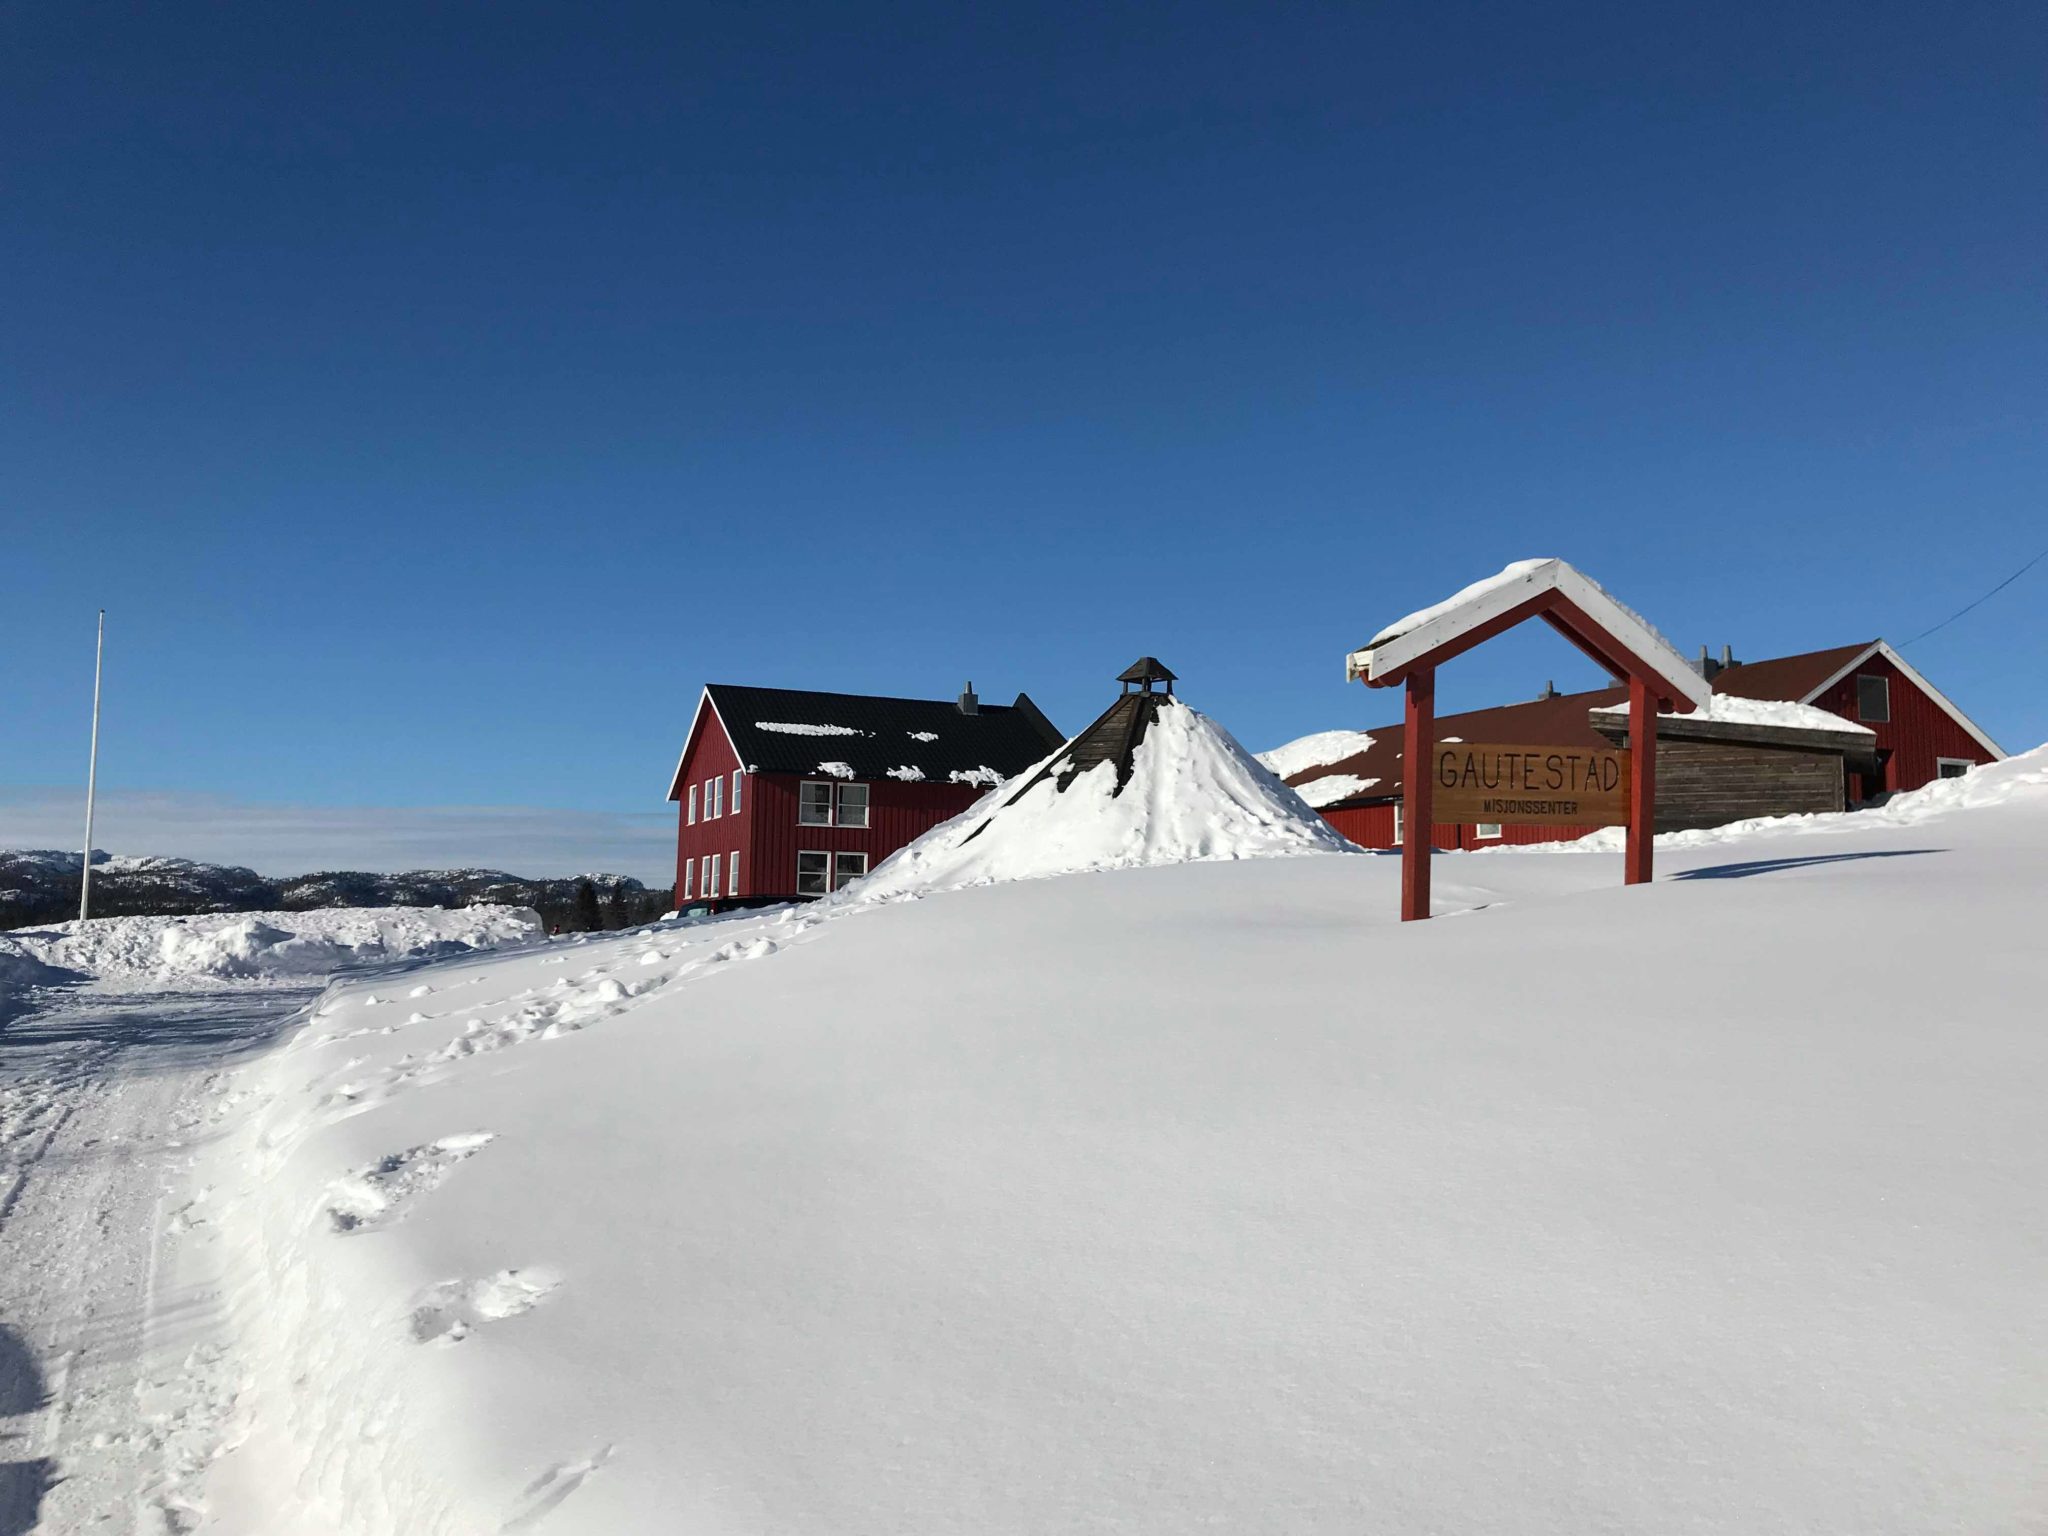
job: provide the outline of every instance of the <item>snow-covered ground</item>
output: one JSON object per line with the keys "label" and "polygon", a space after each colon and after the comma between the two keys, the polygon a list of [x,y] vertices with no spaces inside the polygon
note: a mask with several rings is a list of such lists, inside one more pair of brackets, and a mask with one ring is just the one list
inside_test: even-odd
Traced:
{"label": "snow-covered ground", "polygon": [[[2048,906],[2048,751],[1849,816],[1805,818],[1664,842],[1656,885],[1622,888],[1618,860],[1574,848],[1440,861],[1436,923],[1396,924],[1399,859],[1353,853],[1201,860],[1049,878],[1026,839],[975,855],[989,883],[925,895],[880,879],[833,902],[463,957],[348,980],[319,996],[281,1047],[226,1031],[242,1051],[168,1113],[159,1205],[121,1218],[165,1234],[153,1273],[123,1282],[145,1325],[98,1334],[146,1361],[128,1396],[89,1394],[72,1437],[31,1434],[21,1465],[142,1493],[170,1529],[314,1536],[448,1533],[1246,1531],[2023,1532],[2048,1517],[2048,1148],[2041,914]],[[1179,858],[1247,785],[1210,773],[1136,855]],[[912,868],[959,875],[958,822]],[[1131,833],[1102,805],[1104,850]]]}
{"label": "snow-covered ground", "polygon": [[[224,1299],[234,1277],[209,1267],[207,1249],[193,1239],[212,1217],[207,1149],[252,1097],[232,1070],[271,1042],[338,968],[385,967],[538,939],[536,919],[518,908],[461,911],[359,910],[222,917],[105,919],[0,935],[0,1534],[194,1530],[205,1469],[230,1440],[241,1369]],[[283,1511],[269,1530],[294,1529]],[[248,1170],[230,1165],[222,1172],[237,1182]]]}
{"label": "snow-covered ground", "polygon": [[2048,1210],[2040,915],[2048,898],[2048,759],[2037,753],[1817,835],[1773,826],[1666,853],[1655,886],[1623,889],[1617,860],[1563,852],[1442,862],[1436,923],[1395,924],[1398,859],[1348,854],[1174,864],[736,917],[451,961],[329,990],[292,1040],[236,1074],[252,1108],[199,1154],[182,1262],[239,1279],[223,1297],[233,1350],[200,1375],[187,1417],[232,1450],[180,1485],[205,1530],[226,1532],[1111,1531],[2021,1531],[2048,1511]]}

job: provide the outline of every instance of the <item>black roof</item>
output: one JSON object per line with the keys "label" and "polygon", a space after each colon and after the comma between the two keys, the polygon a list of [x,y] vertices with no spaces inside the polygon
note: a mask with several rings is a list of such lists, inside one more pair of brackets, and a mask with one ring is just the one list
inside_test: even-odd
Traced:
{"label": "black roof", "polygon": [[713,684],[706,691],[740,758],[750,771],[818,774],[821,763],[846,763],[857,779],[887,779],[893,770],[916,769],[925,781],[947,782],[953,774],[978,774],[983,768],[1007,778],[1034,764],[1063,743],[1064,737],[1022,692],[1013,705],[980,705],[976,714],[963,714],[954,701],[896,698]]}
{"label": "black roof", "polygon": [[1177,681],[1177,676],[1152,656],[1141,656],[1138,661],[1118,676],[1117,681],[1129,683],[1147,683],[1155,681]]}

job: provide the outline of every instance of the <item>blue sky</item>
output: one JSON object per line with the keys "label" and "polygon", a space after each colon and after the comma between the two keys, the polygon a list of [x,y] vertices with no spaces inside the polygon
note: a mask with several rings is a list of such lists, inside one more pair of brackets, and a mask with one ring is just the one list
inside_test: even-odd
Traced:
{"label": "blue sky", "polygon": [[[1342,655],[1384,621],[1522,556],[1563,554],[1693,649],[1704,641],[1749,656],[1918,634],[2048,544],[2042,89],[2048,27],[2037,4],[1929,6],[286,6],[13,8],[1,22],[0,577],[10,648],[0,679],[0,846],[29,836],[12,811],[81,779],[93,609],[111,610],[103,784],[116,796],[331,808],[512,806],[629,819],[654,811],[704,680],[915,694],[1030,692],[1069,729],[1096,713],[1132,655],[1154,652],[1249,746],[1392,717],[1395,701],[1343,683]],[[2012,750],[2048,739],[2048,566],[1907,654]],[[1444,676],[1446,708],[1597,681],[1560,641],[1536,631],[1491,645]],[[117,821],[100,841],[174,853],[178,824]]]}

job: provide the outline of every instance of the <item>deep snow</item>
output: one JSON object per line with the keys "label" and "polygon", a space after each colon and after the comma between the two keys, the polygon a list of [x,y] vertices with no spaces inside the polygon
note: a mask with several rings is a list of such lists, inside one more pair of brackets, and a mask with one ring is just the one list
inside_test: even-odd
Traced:
{"label": "deep snow", "polygon": [[1623,889],[1614,858],[1444,856],[1435,923],[1395,924],[1397,858],[1320,856],[1168,865],[738,917],[457,961],[334,989],[296,1040],[245,1075],[265,1107],[212,1149],[208,1241],[240,1273],[241,1383],[208,1497],[216,1531],[434,1533],[1250,1531],[2017,1532],[2048,1510],[2048,1210],[2039,916],[2048,893],[2048,757],[2037,753],[1858,817],[1735,832],[1664,856],[1656,885]]}

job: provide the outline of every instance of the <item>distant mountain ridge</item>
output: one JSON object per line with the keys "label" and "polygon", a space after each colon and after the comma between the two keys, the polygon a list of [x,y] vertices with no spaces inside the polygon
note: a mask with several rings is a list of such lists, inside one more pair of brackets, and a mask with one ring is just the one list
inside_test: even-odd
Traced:
{"label": "distant mountain ridge", "polygon": [[[489,869],[418,870],[395,873],[323,871],[283,878],[265,877],[248,868],[173,857],[113,856],[94,850],[92,906],[94,916],[161,915],[396,906],[445,907],[497,904],[533,908],[553,928],[570,930],[626,926],[656,917],[672,908],[671,893],[626,876],[600,872],[569,877],[529,878]],[[76,915],[82,860],[78,851],[0,849],[0,931],[66,920]]]}

